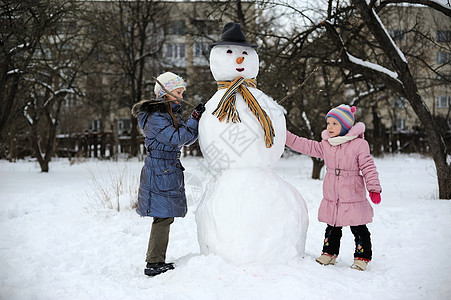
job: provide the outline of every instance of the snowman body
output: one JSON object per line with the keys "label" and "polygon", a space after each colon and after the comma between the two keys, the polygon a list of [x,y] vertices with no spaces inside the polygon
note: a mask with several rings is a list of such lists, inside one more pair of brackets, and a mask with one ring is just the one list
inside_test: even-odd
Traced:
{"label": "snowman body", "polygon": [[278,105],[275,101],[256,88],[248,88],[266,112],[272,121],[275,132],[274,145],[270,148],[266,148],[263,129],[254,115],[248,107],[240,93],[236,95],[236,108],[240,116],[241,122],[233,123],[220,122],[216,116],[212,114],[225,92],[225,90],[218,90],[209,101],[205,105],[206,109],[200,121],[199,128],[199,142],[204,156],[209,163],[210,167],[216,170],[235,168],[273,167],[283,153],[286,137],[286,126],[283,108]]}
{"label": "snowman body", "polygon": [[[273,172],[272,168],[282,155],[285,146],[286,130],[284,111],[275,101],[257,88],[249,87],[248,89],[271,120],[275,135],[273,145],[267,149],[264,138],[264,130],[240,93],[236,94],[236,108],[241,121],[236,123],[221,121],[213,114],[226,90],[218,90],[205,105],[206,109],[199,123],[199,141],[202,152],[210,168],[217,170],[214,178],[208,183],[196,212],[196,220],[198,228],[198,239],[202,254],[216,254],[231,262],[240,264],[255,263],[274,263],[287,262],[304,253],[306,235],[308,224],[307,208],[301,194],[295,188]],[[210,57],[210,67],[216,81],[231,81],[237,77],[256,78],[258,71],[258,56],[253,48],[233,45],[222,45],[213,47]]]}

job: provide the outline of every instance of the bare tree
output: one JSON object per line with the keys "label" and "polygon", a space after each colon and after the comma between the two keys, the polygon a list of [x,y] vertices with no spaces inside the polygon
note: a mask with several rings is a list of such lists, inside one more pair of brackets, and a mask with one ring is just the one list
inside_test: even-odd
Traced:
{"label": "bare tree", "polygon": [[26,0],[22,1],[8,0],[3,0],[0,5],[0,21],[2,28],[0,31],[0,143],[4,142],[6,133],[4,132],[4,128],[10,118],[19,88],[24,76],[29,73],[30,68],[34,68],[31,64],[40,40],[42,36],[60,20],[63,16],[68,1],[46,0]]}
{"label": "bare tree", "polygon": [[[339,52],[341,61],[340,67],[348,70],[354,75],[363,75],[367,80],[371,80],[377,82],[381,82],[408,100],[423,126],[428,139],[431,150],[431,155],[436,165],[439,189],[439,197],[442,199],[451,199],[451,187],[449,184],[451,177],[451,165],[447,161],[447,156],[448,152],[443,137],[437,127],[428,107],[424,102],[422,98],[410,69],[409,65],[404,55],[392,40],[375,10],[373,2],[369,4],[363,0],[353,0],[352,2],[361,16],[360,23],[374,38],[376,44],[373,46],[378,48],[384,60],[383,62],[385,66],[370,64],[350,53],[346,44],[346,39],[338,32],[337,27],[333,22],[328,20],[323,23]],[[438,8],[445,13],[450,9]],[[423,1],[427,5],[431,1]]]}
{"label": "bare tree", "polygon": [[[284,58],[302,71],[297,72],[292,69],[292,74],[305,74],[305,67],[298,63],[305,52],[306,57],[317,57],[316,63],[333,67],[342,74],[344,83],[354,86],[355,96],[350,102],[362,101],[374,116],[375,130],[380,132],[380,124],[377,112],[378,106],[384,103],[384,91],[390,91],[407,100],[422,124],[428,138],[432,156],[436,165],[439,187],[439,198],[451,199],[451,187],[449,183],[451,176],[451,167],[446,158],[449,152],[429,110],[420,95],[417,80],[414,76],[407,61],[406,56],[393,41],[379,17],[378,13],[382,13],[387,4],[394,3],[421,3],[450,16],[450,8],[432,1],[423,0],[419,1],[408,1],[397,0],[367,2],[363,0],[354,0],[350,3],[328,0],[327,6],[315,8],[311,3],[303,8],[296,7],[287,1],[258,1],[261,6],[269,7],[273,5],[279,8],[287,8],[295,19],[304,21],[303,26],[297,28],[297,32],[285,32],[285,34],[267,32],[259,35],[264,45],[277,46],[278,54],[272,52],[273,60],[262,60],[267,72],[275,69],[279,69],[279,78],[285,79],[279,84],[286,88],[290,88],[290,78],[298,78],[303,76],[292,76],[285,71],[291,69],[278,58]],[[327,51],[317,46],[317,53],[306,53],[310,40],[323,37],[330,40],[323,47],[331,49]],[[427,54],[420,51],[420,55],[414,55],[419,62]],[[408,54],[410,59],[414,56],[413,52]],[[436,74],[440,75],[440,70],[435,69]],[[267,77],[275,77],[267,73]],[[302,107],[297,101],[296,106]],[[323,35],[325,29],[328,35]],[[278,68],[274,61],[278,61]],[[428,66],[432,69],[430,64],[424,63]],[[266,32],[260,28],[261,33]]]}
{"label": "bare tree", "polygon": [[[271,40],[283,40],[283,45],[279,47],[279,56],[285,56],[291,62],[296,64],[298,58],[302,56],[302,52],[306,51],[310,40],[323,36],[324,28],[327,33],[324,37],[329,39],[329,46],[323,46],[333,51],[326,51],[318,46],[316,54],[306,53],[307,56],[318,58],[317,63],[333,67],[342,74],[344,83],[354,86],[355,96],[350,102],[360,101],[368,107],[375,117],[375,129],[380,131],[380,124],[377,113],[378,105],[384,103],[383,90],[389,90],[407,100],[422,124],[428,138],[432,156],[436,165],[439,187],[439,198],[451,199],[451,187],[449,183],[451,176],[451,167],[446,159],[448,150],[429,110],[420,95],[417,83],[410,69],[405,54],[396,46],[376,12],[382,13],[383,8],[390,3],[421,3],[417,1],[372,1],[368,3],[363,0],[354,0],[350,3],[329,0],[327,6],[315,8],[310,2],[311,7],[298,8],[286,1],[258,1],[262,5],[272,5],[288,9],[294,18],[298,20],[305,20],[303,26],[297,28],[297,33],[289,33],[284,37],[273,33]],[[422,3],[449,16],[450,8],[442,5],[437,5],[425,0]],[[288,77],[284,76],[284,83],[289,82]],[[421,61],[421,55],[416,55],[417,59]],[[439,74],[439,70],[434,70]]]}
{"label": "bare tree", "polygon": [[209,49],[208,45],[217,41],[225,24],[230,21],[240,23],[242,28],[246,33],[248,41],[255,41],[255,37],[254,32],[256,17],[255,3],[247,1],[216,1],[193,3],[191,11],[186,13],[189,15],[188,34],[192,37],[197,49],[195,49],[196,56],[203,56],[203,64],[191,66],[191,71],[187,67],[189,83],[188,95],[190,95],[194,92],[193,98],[194,102],[206,101],[216,92],[217,87],[207,65],[209,60]]}
{"label": "bare tree", "polygon": [[79,72],[85,60],[91,54],[88,48],[80,47],[81,43],[75,16],[77,9],[77,1],[65,2],[63,18],[41,37],[32,60],[34,66],[24,78],[28,88],[30,90],[24,110],[24,114],[29,122],[31,143],[34,150],[34,154],[40,165],[42,172],[48,172],[51,159],[55,152],[55,139],[60,119],[62,107],[70,104],[70,95],[77,94],[77,81]]}
{"label": "bare tree", "polygon": [[[156,58],[161,52],[169,19],[169,8],[167,4],[158,1],[144,0],[129,1],[121,0],[99,7],[96,26],[103,35],[104,55],[110,55],[110,62],[111,72],[117,75],[116,79],[109,83],[116,83],[123,88],[124,97],[118,98],[119,106],[132,108],[133,104],[142,100],[146,87],[146,82],[151,80],[151,75],[155,76],[156,72],[149,69],[152,65],[151,59]],[[131,118],[132,125],[131,134],[131,144],[130,155],[135,157],[138,153],[138,144],[137,140],[138,134],[137,122],[136,118]]]}

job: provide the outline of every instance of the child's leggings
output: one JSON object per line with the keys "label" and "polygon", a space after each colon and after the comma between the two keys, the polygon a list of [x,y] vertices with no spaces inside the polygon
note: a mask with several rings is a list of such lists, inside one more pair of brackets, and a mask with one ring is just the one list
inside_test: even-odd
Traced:
{"label": "child's leggings", "polygon": [[[355,247],[354,258],[361,258],[368,261],[372,260],[372,248],[370,234],[366,225],[361,225],[357,226],[350,226],[350,227],[355,239]],[[342,227],[336,227],[328,225],[325,232],[325,236],[323,248],[323,252],[328,254],[338,256],[339,252],[340,245],[340,241],[342,236]]]}

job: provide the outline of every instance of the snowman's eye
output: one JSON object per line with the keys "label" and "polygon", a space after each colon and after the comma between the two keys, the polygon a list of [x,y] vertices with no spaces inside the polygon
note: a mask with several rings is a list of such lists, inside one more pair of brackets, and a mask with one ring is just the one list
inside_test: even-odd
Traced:
{"label": "snowman's eye", "polygon": [[229,54],[232,54],[233,52],[233,51],[229,49],[230,50],[227,50],[228,55]]}
{"label": "snowman's eye", "polygon": [[244,55],[248,55],[247,51],[243,51],[242,54]]}

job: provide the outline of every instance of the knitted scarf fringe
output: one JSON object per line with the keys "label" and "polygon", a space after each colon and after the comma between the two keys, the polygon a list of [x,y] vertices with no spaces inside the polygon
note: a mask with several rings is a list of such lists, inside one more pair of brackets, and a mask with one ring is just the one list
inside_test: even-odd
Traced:
{"label": "knitted scarf fringe", "polygon": [[265,142],[267,148],[271,148],[274,142],[275,132],[271,121],[269,117],[259,104],[247,87],[256,87],[256,79],[246,79],[239,77],[230,82],[231,81],[221,81],[217,82],[218,86],[218,89],[227,89],[220,101],[217,107],[212,114],[218,117],[220,122],[226,119],[226,123],[231,122],[236,123],[241,122],[238,111],[236,109],[236,95],[238,91],[240,93],[250,109],[257,119],[264,130]]}

